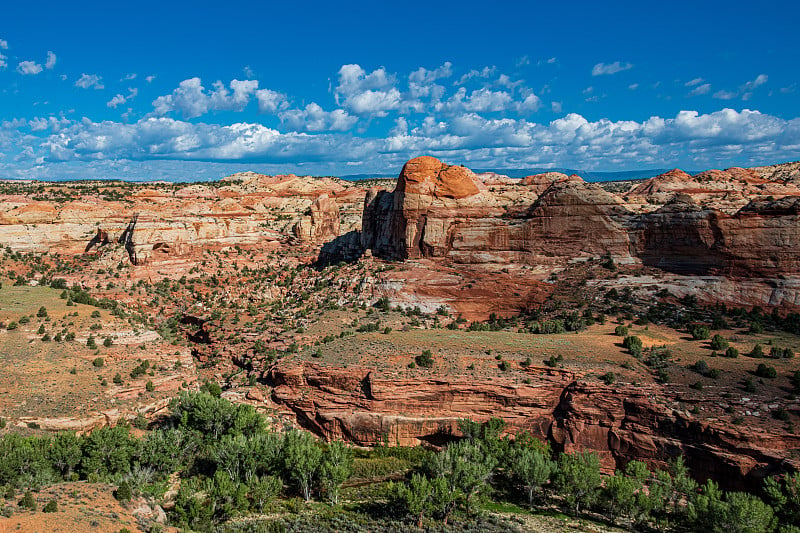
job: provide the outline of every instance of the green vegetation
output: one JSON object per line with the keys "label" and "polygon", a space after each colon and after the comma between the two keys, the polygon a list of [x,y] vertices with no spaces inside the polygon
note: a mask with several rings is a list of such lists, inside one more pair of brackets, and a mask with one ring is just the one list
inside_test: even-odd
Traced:
{"label": "green vegetation", "polygon": [[[169,516],[172,526],[199,531],[212,531],[245,514],[271,511],[273,517],[256,519],[265,530],[308,519],[281,512],[318,499],[337,509],[335,514],[314,510],[315,524],[302,527],[353,530],[332,525],[345,518],[381,531],[381,526],[438,528],[437,523],[466,531],[498,531],[515,529],[509,524],[487,522],[482,509],[547,509],[554,505],[575,516],[600,513],[610,523],[634,529],[733,531],[771,531],[796,523],[800,515],[800,473],[767,479],[763,491],[765,501],[755,494],[722,492],[711,480],[698,489],[680,457],[667,471],[651,471],[644,463],[632,461],[609,477],[601,476],[599,457],[590,452],[553,454],[548,445],[523,432],[512,438],[503,435],[504,423],[496,419],[482,424],[465,420],[440,452],[382,446],[369,450],[354,450],[341,442],[321,443],[310,434],[299,430],[272,432],[250,405],[235,405],[211,394],[183,392],[171,405],[170,415],[140,439],[132,437],[127,426],[103,427],[83,437],[64,432],[52,437],[25,437],[11,432],[0,438],[0,483],[6,496],[25,491],[19,507],[35,510],[34,489],[62,480],[77,479],[115,483],[114,497],[124,503],[141,494],[164,494],[160,487],[176,472],[181,481]],[[364,493],[367,502],[341,507],[343,499],[357,498],[347,482],[367,480],[375,487]],[[45,506],[47,513],[58,510],[54,499]],[[372,498],[388,501],[389,505],[371,505]],[[394,480],[382,481],[389,474]]]}

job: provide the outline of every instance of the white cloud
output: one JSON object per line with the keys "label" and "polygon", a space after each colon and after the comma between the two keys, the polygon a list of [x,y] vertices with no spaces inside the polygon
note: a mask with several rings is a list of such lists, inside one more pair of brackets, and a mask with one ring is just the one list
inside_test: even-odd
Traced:
{"label": "white cloud", "polygon": [[8,48],[8,43],[6,40],[2,39],[0,39],[0,49],[5,50],[9,49]]}
{"label": "white cloud", "polygon": [[754,80],[748,81],[739,87],[737,91],[720,90],[713,94],[714,98],[726,100],[740,98],[745,101],[751,98],[754,90],[767,83],[769,77],[765,74],[759,74]]}
{"label": "white cloud", "polygon": [[638,83],[634,83],[632,84],[631,84],[627,87],[631,90],[635,90],[638,89],[639,85]]}
{"label": "white cloud", "polygon": [[705,84],[698,85],[687,94],[690,96],[703,95],[709,93],[711,89],[711,85],[707,83],[703,83]]}
{"label": "white cloud", "polygon": [[693,79],[689,81],[684,84],[685,87],[692,87],[696,85],[702,84],[704,81],[704,79],[699,77]]}
{"label": "white cloud", "polygon": [[287,110],[279,113],[279,117],[284,124],[294,131],[320,132],[325,131],[338,131],[342,132],[351,129],[357,121],[357,117],[352,116],[342,109],[337,109],[330,112],[324,111],[321,106],[312,102],[306,106],[304,110],[295,109]]}
{"label": "white cloud", "polygon": [[738,95],[738,93],[725,90],[721,90],[713,93],[713,98],[727,100],[735,99]]}
{"label": "white cloud", "polygon": [[333,93],[337,104],[358,115],[373,115],[379,117],[386,116],[388,111],[398,109],[401,103],[401,93],[395,86],[395,76],[387,73],[384,68],[380,68],[368,74],[363,68],[356,64],[350,64],[341,66],[338,76],[338,85]]}
{"label": "white cloud", "polygon": [[129,95],[125,96],[121,94],[116,94],[106,105],[111,108],[116,108],[137,96],[138,92],[138,88],[129,88]]}
{"label": "white cloud", "polygon": [[100,90],[100,89],[104,89],[104,85],[102,83],[102,78],[94,74],[90,74],[82,73],[81,77],[76,81],[74,85],[80,88],[87,89],[92,88]]}
{"label": "white cloud", "polygon": [[128,73],[120,80],[123,81],[129,81],[133,80],[137,78],[137,73]]}
{"label": "white cloud", "polygon": [[8,65],[6,59],[8,58],[7,57],[0,53],[0,69],[5,69],[7,66]]}
{"label": "white cloud", "polygon": [[46,118],[42,117],[37,117],[28,121],[27,125],[29,126],[32,132],[39,132],[49,129],[55,134],[63,128],[68,126],[72,123],[69,119],[50,116]]}
{"label": "white cloud", "polygon": [[609,75],[628,70],[634,68],[631,63],[617,61],[607,64],[602,62],[595,64],[592,70],[592,76]]}
{"label": "white cloud", "polygon": [[150,75],[145,78],[145,79],[147,83],[150,83],[156,79],[156,76],[154,75]]}
{"label": "white cloud", "polygon": [[126,97],[121,94],[116,94],[111,100],[106,103],[107,107],[114,108],[119,107],[117,106],[124,104],[126,101]]}
{"label": "white cloud", "polygon": [[[293,168],[326,168],[328,173],[357,161],[362,168],[398,168],[405,159],[427,152],[447,161],[485,167],[515,167],[551,165],[585,168],[634,168],[676,165],[678,157],[689,168],[774,161],[800,158],[800,119],[787,120],[753,111],[726,109],[709,114],[685,110],[670,118],[655,117],[642,121],[590,120],[574,112],[562,117],[562,102],[542,103],[546,88],[536,92],[495,71],[475,71],[468,87],[441,84],[441,80],[458,78],[449,62],[434,69],[418,68],[402,79],[382,68],[369,72],[354,64],[341,67],[338,82],[331,90],[340,105],[336,109],[313,102],[294,109],[288,96],[266,88],[259,89],[257,80],[218,81],[205,88],[198,77],[182,81],[175,90],[153,101],[154,113],[137,122],[128,123],[129,109],[122,116],[124,122],[41,118],[0,123],[0,175],[29,176],[39,168],[89,168],[84,176],[93,176],[91,168],[113,169],[111,161],[137,161],[117,172],[137,172],[154,161],[254,162]],[[245,109],[255,99],[261,112],[274,115],[281,121],[278,129],[247,122],[224,125],[184,121],[216,110],[237,111]],[[742,85],[734,97],[742,97],[767,83],[766,74]],[[111,108],[118,108],[137,95],[134,88],[117,94],[106,103]],[[548,123],[535,123],[531,114],[546,105],[558,118]],[[710,83],[687,84],[691,92],[711,93]],[[593,101],[603,97],[602,91],[588,86],[583,97]],[[366,128],[374,118],[390,115],[377,126]],[[380,136],[381,127],[392,128],[386,136]]]}
{"label": "white cloud", "polygon": [[418,153],[446,154],[449,161],[468,162],[485,158],[497,167],[510,160],[526,164],[544,163],[587,168],[630,165],[641,166],[642,162],[666,164],[674,163],[676,151],[683,151],[688,161],[729,163],[732,158],[784,159],[800,155],[800,119],[786,120],[749,110],[736,111],[731,109],[705,114],[684,110],[672,118],[653,117],[642,122],[601,119],[592,122],[574,112],[545,124],[507,118],[487,119],[475,113],[458,114],[447,121],[438,121],[429,115],[414,127],[406,117],[398,117],[388,138],[357,138],[348,133],[303,133],[319,131],[344,131],[356,121],[342,109],[326,112],[316,104],[309,104],[305,109],[285,111],[281,118],[304,132],[281,133],[259,124],[238,123],[229,126],[194,124],[165,117],[144,119],[132,124],[83,121],[74,122],[41,139],[27,158],[45,158],[49,161],[95,161],[99,159],[121,159],[144,160],[162,159],[232,161],[244,159],[268,162],[301,161],[331,162],[381,159],[397,164]]}
{"label": "white cloud", "polygon": [[534,94],[530,93],[517,106],[518,111],[522,113],[535,112],[541,107],[542,103],[540,98]]}
{"label": "white cloud", "polygon": [[255,92],[255,96],[258,102],[259,112],[270,114],[274,114],[280,110],[283,110],[287,108],[289,104],[286,96],[278,92],[268,89],[260,89]]}
{"label": "white cloud", "polygon": [[57,57],[55,53],[51,51],[47,51],[47,57],[45,65],[45,68],[49,70],[53,69],[55,66],[57,61]]}
{"label": "white cloud", "polygon": [[473,69],[466,73],[453,84],[458,86],[463,85],[470,80],[476,78],[488,78],[494,75],[497,70],[495,66],[486,66],[482,69],[478,70]]}
{"label": "white cloud", "polygon": [[16,69],[18,73],[25,75],[36,75],[42,72],[43,66],[33,61],[23,61],[18,64],[17,69]]}
{"label": "white cloud", "polygon": [[229,85],[230,90],[220,81],[214,82],[212,91],[206,91],[200,78],[195,77],[182,81],[179,85],[171,94],[158,97],[153,102],[154,114],[160,116],[173,112],[178,112],[185,118],[194,118],[211,111],[225,110],[230,111],[240,111],[244,109],[258,88],[258,80],[232,80]]}

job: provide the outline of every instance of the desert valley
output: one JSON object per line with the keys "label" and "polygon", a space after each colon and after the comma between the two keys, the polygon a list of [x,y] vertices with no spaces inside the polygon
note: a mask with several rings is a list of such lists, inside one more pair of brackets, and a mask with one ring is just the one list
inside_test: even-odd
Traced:
{"label": "desert valley", "polygon": [[216,529],[227,531],[393,531],[401,529],[503,531],[727,528],[731,531],[793,531],[799,518],[800,414],[800,163],[686,173],[678,169],[643,180],[592,182],[554,171],[511,179],[422,156],[407,161],[396,179],[345,181],[339,178],[238,173],[212,183],[3,181],[0,185],[0,350],[1,482],[6,492],[3,528],[42,531]]}

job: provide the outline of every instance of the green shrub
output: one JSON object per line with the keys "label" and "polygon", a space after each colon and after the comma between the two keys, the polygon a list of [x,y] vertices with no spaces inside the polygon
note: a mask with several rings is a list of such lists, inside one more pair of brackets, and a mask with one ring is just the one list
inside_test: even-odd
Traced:
{"label": "green shrub", "polygon": [[24,495],[22,499],[19,503],[20,507],[34,511],[37,509],[37,504],[35,499],[33,495],[29,490]]}
{"label": "green shrub", "polygon": [[695,324],[689,327],[689,332],[694,340],[707,340],[710,336],[710,330],[708,326],[699,324]]}
{"label": "green shrub", "polygon": [[775,368],[762,363],[758,365],[758,366],[755,372],[756,376],[760,377],[765,378],[773,379],[777,377],[777,372]]}
{"label": "green shrub", "polygon": [[119,485],[116,491],[114,491],[114,497],[119,501],[125,502],[130,500],[132,497],[132,491],[130,485],[127,481],[122,481]]}
{"label": "green shrub", "polygon": [[47,513],[51,513],[59,511],[58,510],[58,506],[56,501],[55,500],[51,500],[44,506],[43,511],[43,512]]}
{"label": "green shrub", "polygon": [[622,337],[626,337],[628,334],[628,329],[626,326],[622,325],[618,325],[615,329],[615,335]]}
{"label": "green shrub", "polygon": [[627,349],[630,353],[636,357],[639,357],[641,354],[643,345],[641,339],[637,336],[626,336],[623,341],[623,347]]}
{"label": "green shrub", "polygon": [[425,350],[420,355],[415,357],[415,361],[417,365],[421,367],[428,368],[432,367],[434,363],[434,360],[432,356],[432,352],[429,350]]}
{"label": "green shrub", "polygon": [[729,345],[728,341],[722,336],[718,334],[716,334],[712,337],[710,346],[712,350],[723,351],[727,349]]}
{"label": "green shrub", "polygon": [[98,357],[94,359],[92,363],[94,367],[99,368],[103,367],[104,365],[104,359],[100,357]]}

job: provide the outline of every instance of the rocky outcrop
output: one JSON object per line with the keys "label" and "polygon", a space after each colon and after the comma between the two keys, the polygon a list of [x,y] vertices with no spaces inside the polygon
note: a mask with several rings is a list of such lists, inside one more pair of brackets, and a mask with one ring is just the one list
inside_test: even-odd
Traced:
{"label": "rocky outcrop", "polygon": [[433,157],[423,156],[408,161],[401,172],[394,193],[369,195],[365,205],[364,230],[364,246],[373,250],[376,255],[394,259],[418,258],[423,256],[444,257],[452,247],[453,233],[460,221],[497,216],[503,212],[496,205],[496,201],[476,175],[464,167],[446,165]]}
{"label": "rocky outcrop", "polygon": [[514,383],[509,381],[437,376],[400,379],[378,376],[373,370],[362,368],[334,368],[311,364],[278,363],[270,369],[270,379],[274,382],[273,401],[292,410],[301,425],[328,439],[343,439],[361,445],[374,445],[387,440],[391,444],[412,446],[422,444],[441,445],[458,437],[458,420],[464,418],[481,421],[494,417],[502,418],[514,433],[523,429],[551,442],[557,451],[591,450],[599,454],[604,470],[609,472],[635,458],[661,468],[678,455],[684,455],[696,477],[722,480],[730,488],[740,488],[751,478],[759,478],[800,465],[788,459],[790,450],[800,450],[800,436],[779,432],[733,428],[725,424],[696,420],[689,413],[672,410],[661,395],[663,390],[650,386],[619,385],[615,387],[583,381],[569,372],[532,367],[527,370],[533,379],[531,384]]}
{"label": "rocky outcrop", "polygon": [[520,184],[524,185],[534,190],[537,194],[541,194],[554,183],[570,182],[575,183],[582,183],[583,179],[576,175],[568,175],[558,172],[546,172],[544,173],[527,176],[520,180]]}
{"label": "rocky outcrop", "polygon": [[293,229],[294,235],[299,239],[306,242],[322,244],[335,238],[340,235],[340,213],[336,200],[330,197],[326,194],[322,194],[316,198],[310,207],[307,215],[304,215],[295,225]]}
{"label": "rocky outcrop", "polygon": [[[651,266],[670,273],[691,276],[718,276],[759,282],[767,289],[778,278],[785,280],[779,304],[793,310],[800,294],[790,294],[800,273],[800,227],[797,212],[800,190],[792,184],[793,167],[771,173],[765,169],[744,169],[710,170],[691,176],[678,168],[634,186],[623,198],[577,177],[554,172],[529,176],[512,185],[491,177],[491,188],[464,167],[450,167],[429,156],[410,160],[400,174],[395,191],[370,190],[364,201],[362,246],[378,257],[391,260],[428,259],[440,264],[484,266],[486,275],[495,275],[497,268],[527,266],[541,280],[577,261],[604,256],[622,264]],[[775,298],[753,300],[749,305],[774,306]],[[774,191],[792,192],[776,200]],[[781,176],[783,181],[768,181],[768,175]],[[481,272],[474,268],[469,275],[480,277]],[[770,290],[750,292],[767,295]]]}
{"label": "rocky outcrop", "polygon": [[623,257],[629,256],[627,235],[616,219],[625,220],[627,213],[622,200],[593,184],[588,184],[579,178],[553,173],[527,177],[515,186],[542,187],[541,194],[534,203],[522,208],[504,203],[468,170],[462,167],[450,167],[431,157],[421,157],[408,162],[401,173],[394,192],[370,191],[365,200],[362,244],[377,256],[389,259],[440,258],[460,263],[541,264],[553,263],[553,258],[566,262],[576,257],[610,253]]}
{"label": "rocky outcrop", "polygon": [[676,197],[673,201],[655,212],[639,217],[638,248],[637,253],[644,263],[671,272],[689,275],[720,275],[747,278],[773,279],[788,276],[796,276],[800,271],[800,197],[788,197],[775,201],[760,200],[751,202],[733,216],[711,209],[703,209],[685,195]]}
{"label": "rocky outcrop", "polygon": [[[268,176],[252,173],[243,173],[225,178],[215,185],[185,185],[150,183],[142,185],[100,185],[96,193],[86,194],[65,202],[33,200],[33,195],[19,194],[0,195],[0,242],[16,251],[33,252],[56,252],[64,254],[95,253],[106,254],[120,243],[131,261],[146,265],[183,257],[191,258],[203,250],[235,246],[280,244],[293,237],[303,244],[319,246],[347,232],[359,229],[365,189],[337,179],[290,176]],[[69,184],[63,184],[63,192],[68,196],[71,190]]]}

